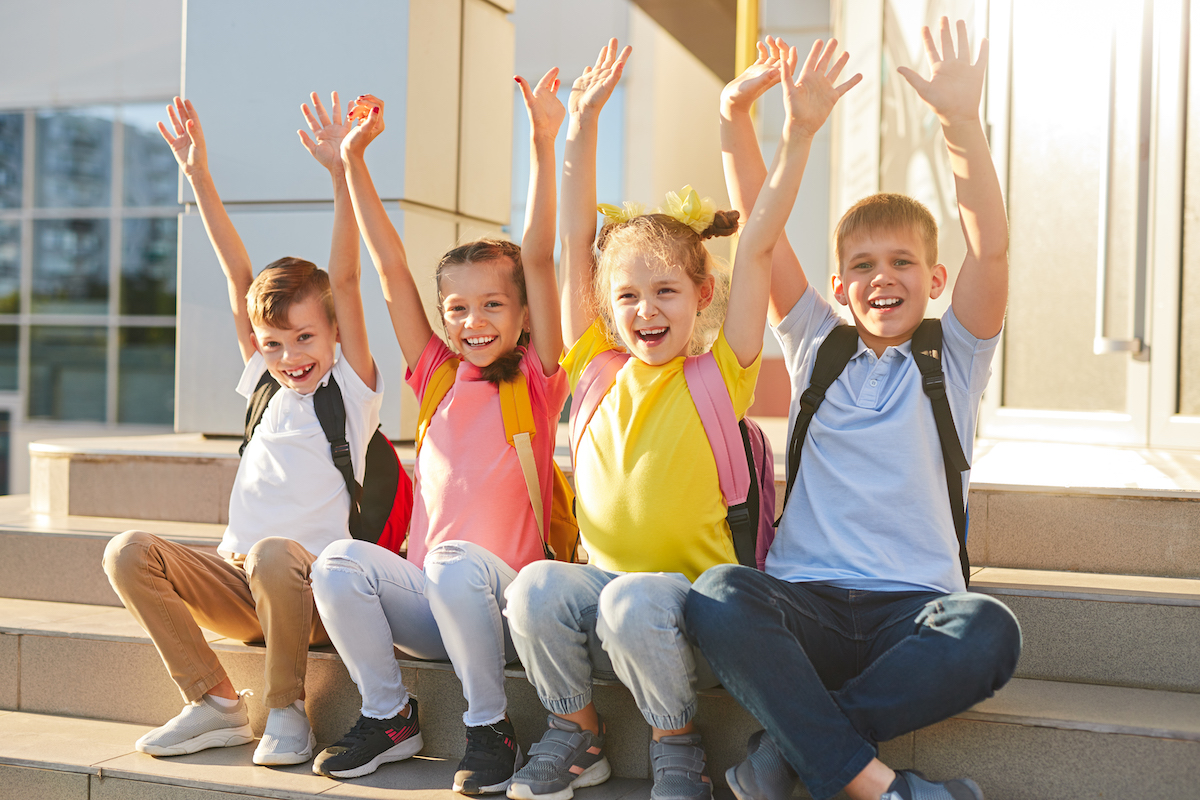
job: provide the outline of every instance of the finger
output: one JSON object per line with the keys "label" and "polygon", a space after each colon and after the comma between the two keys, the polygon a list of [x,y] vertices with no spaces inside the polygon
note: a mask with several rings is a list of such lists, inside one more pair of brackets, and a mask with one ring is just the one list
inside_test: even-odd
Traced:
{"label": "finger", "polygon": [[856,85],[863,79],[861,73],[857,73],[845,82],[835,88],[839,98]]}
{"label": "finger", "polygon": [[974,66],[986,68],[989,51],[989,43],[987,37],[980,40],[979,53]]}
{"label": "finger", "polygon": [[310,95],[318,119],[322,127],[329,126],[331,123],[329,116],[319,97],[316,92],[312,92]]}
{"label": "finger", "polygon": [[[631,54],[632,49],[631,45],[627,45],[621,52],[616,61],[614,66],[618,71],[622,70],[624,66]],[[616,43],[615,38],[612,42]]]}
{"label": "finger", "polygon": [[603,66],[610,67],[615,63],[617,53],[618,43],[617,39],[615,37],[610,40],[605,51],[605,60]]}
{"label": "finger", "polygon": [[552,67],[541,79],[538,84],[538,90],[552,90],[553,85],[557,83],[558,67]]}
{"label": "finger", "polygon": [[803,68],[804,71],[812,71],[817,69],[825,44],[822,40],[819,39],[814,42],[804,63]]}
{"label": "finger", "polygon": [[203,150],[204,145],[204,141],[201,127],[197,119],[194,117],[187,120],[185,124],[186,132],[193,145]]}
{"label": "finger", "polygon": [[301,109],[303,115],[311,131],[315,134],[321,130],[321,125],[316,117],[310,109],[307,104],[302,104]]}
{"label": "finger", "polygon": [[332,120],[334,124],[341,125],[342,123],[342,114],[340,100],[338,92],[336,90],[331,92],[331,108]]}
{"label": "finger", "polygon": [[174,105],[168,105],[167,108],[168,114],[174,129],[176,137],[184,135],[185,129],[177,113]]}
{"label": "finger", "polygon": [[786,86],[791,85],[794,67],[796,63],[797,55],[795,47],[790,47],[786,58],[781,58],[778,67],[778,72],[781,81],[785,83],[785,96],[788,94]]}
{"label": "finger", "polygon": [[[599,69],[603,66],[608,53],[608,49],[609,45],[605,45],[601,49],[594,64],[591,69]],[[585,67],[585,73],[589,69]]]}
{"label": "finger", "polygon": [[816,71],[820,74],[826,73],[832,60],[838,44],[836,39],[830,39],[825,45],[816,64]]}
{"label": "finger", "polygon": [[942,51],[942,60],[948,60],[955,57],[953,38],[950,24],[948,18],[944,16],[939,19],[939,33],[941,41]]}
{"label": "finger", "polygon": [[535,102],[533,91],[526,80],[520,76],[514,76],[514,79],[520,88],[527,111],[531,111]]}
{"label": "finger", "polygon": [[166,142],[173,147],[176,140],[176,138],[170,134],[165,124],[161,121],[158,121],[157,126],[160,133]]}
{"label": "finger", "polygon": [[959,19],[956,25],[958,36],[958,49],[957,54],[959,59],[964,61],[969,65],[971,61],[971,50],[969,45],[969,41],[967,27],[965,20]]}
{"label": "finger", "polygon": [[927,58],[931,65],[938,63],[942,60],[937,50],[931,30],[928,26],[922,26],[922,39]]}
{"label": "finger", "polygon": [[844,52],[829,70],[826,76],[831,83],[835,82],[842,71],[848,62],[849,56],[848,52]]}
{"label": "finger", "polygon": [[898,73],[907,80],[907,81],[918,93],[921,96],[929,85],[929,82],[912,69],[902,66],[897,69]]}
{"label": "finger", "polygon": [[309,153],[315,156],[316,144],[303,130],[296,130],[301,140],[302,144]]}
{"label": "finger", "polygon": [[766,44],[760,41],[756,43],[757,58],[756,59],[755,64],[764,64],[770,59],[770,52]]}

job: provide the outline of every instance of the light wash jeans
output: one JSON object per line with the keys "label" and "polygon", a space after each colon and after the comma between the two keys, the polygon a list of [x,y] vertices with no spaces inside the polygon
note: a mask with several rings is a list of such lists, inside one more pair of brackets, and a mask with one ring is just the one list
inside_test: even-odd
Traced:
{"label": "light wash jeans", "polygon": [[362,715],[382,720],[396,715],[410,699],[393,652],[393,644],[414,657],[427,660],[450,660],[463,686],[468,709],[463,717],[465,726],[487,725],[500,721],[506,713],[503,668],[517,656],[502,615],[505,590],[517,576],[515,571],[485,548],[465,541],[445,541],[427,553],[423,571],[403,558],[370,542],[343,540],[326,547],[312,568],[312,587],[317,606],[329,634],[363,698]]}
{"label": "light wash jeans", "polygon": [[667,730],[683,728],[695,715],[697,703],[696,689],[714,686],[719,682],[700,653],[688,640],[684,625],[684,606],[691,584],[680,573],[613,573],[592,566],[543,561],[527,565],[507,591],[509,628],[523,665],[545,708],[561,716],[582,710],[592,700],[592,678],[620,679],[630,690],[641,713],[652,727]]}

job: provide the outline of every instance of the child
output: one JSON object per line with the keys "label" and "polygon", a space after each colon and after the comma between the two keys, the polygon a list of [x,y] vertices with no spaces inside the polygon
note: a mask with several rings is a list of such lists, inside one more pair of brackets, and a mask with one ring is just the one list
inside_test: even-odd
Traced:
{"label": "child", "polygon": [[[566,800],[575,788],[604,782],[611,772],[603,752],[606,730],[592,702],[592,675],[621,678],[652,730],[653,799],[711,797],[700,734],[693,729],[697,689],[717,683],[704,661],[688,642],[682,609],[691,581],[712,565],[736,562],[714,458],[683,374],[684,357],[702,350],[696,333],[705,309],[713,309],[716,280],[701,238],[734,232],[737,214],[702,212],[695,193],[669,204],[670,213],[634,216],[605,226],[597,241],[598,264],[591,253],[595,230],[595,153],[598,116],[621,74],[629,48],[618,54],[615,39],[573,85],[563,181],[564,335],[572,344],[563,364],[575,386],[589,362],[620,344],[631,354],[594,414],[576,454],[577,514],[591,562],[586,567],[547,562],[530,565],[510,587],[508,614],[514,641],[530,680],[550,714],[548,731],[530,751],[531,761],[515,775],[508,794],[517,800]],[[797,190],[811,139],[835,101],[855,80],[835,90],[833,82],[846,60],[831,65],[833,46],[810,56],[802,82],[785,107],[808,139],[785,132],[776,178],[750,216],[739,246],[728,298],[728,312],[712,350],[739,418],[750,405],[759,365],[766,312],[771,251]]]}
{"label": "child", "polygon": [[[860,340],[857,353],[816,410],[792,491],[763,573],[734,566],[714,568],[697,581],[687,603],[687,624],[722,683],[767,729],[751,737],[750,757],[726,776],[739,800],[782,800],[792,794],[796,771],[813,797],[822,800],[843,791],[854,800],[981,799],[979,788],[969,779],[934,783],[911,771],[894,772],[875,757],[877,743],[946,718],[989,696],[1012,676],[1020,649],[1020,631],[1008,608],[987,596],[966,593],[936,427],[910,342],[928,303],[946,288],[946,268],[937,262],[936,224],[925,207],[902,195],[877,195],[859,202],[843,217],[836,231],[837,274],[832,279],[835,298],[850,308]],[[970,455],[976,416],[1003,318],[1007,291],[1007,225],[1001,194],[978,113],[987,53],[986,39],[972,65],[965,24],[959,21],[957,54],[947,19],[941,18],[941,55],[928,28],[922,30],[932,73],[928,82],[905,67],[900,72],[938,116],[948,145],[967,250],[949,310],[942,316],[945,386],[963,450]],[[783,347],[792,383],[794,415],[821,342],[841,322],[809,284],[785,238],[775,247],[771,322]],[[727,87],[723,96],[722,127],[729,188],[737,206],[752,203],[765,173],[747,111],[768,86],[773,63],[784,57],[782,42],[768,40],[757,63]]]}
{"label": "child", "polygon": [[322,554],[312,573],[316,600],[328,630],[363,698],[360,719],[340,741],[320,754],[313,765],[318,774],[351,778],[373,772],[381,763],[412,757],[422,746],[415,698],[410,698],[394,656],[393,643],[417,658],[452,661],[468,703],[466,752],[456,771],[452,789],[470,795],[505,791],[521,756],[506,708],[503,667],[516,656],[503,620],[504,592],[522,567],[544,556],[542,542],[517,453],[505,436],[498,384],[524,376],[537,424],[533,444],[546,520],[549,516],[557,420],[568,392],[565,373],[557,366],[562,344],[553,257],[555,188],[554,142],[566,110],[555,96],[558,70],[551,69],[534,88],[518,77],[531,123],[531,169],[527,223],[522,248],[508,242],[483,240],[461,246],[444,255],[436,270],[440,311],[447,341],[433,334],[408,266],[404,248],[374,188],[364,160],[364,149],[384,129],[382,100],[360,97],[354,113],[366,109],[365,121],[345,139],[342,151],[354,204],[409,371],[408,382],[422,399],[433,374],[444,362],[460,362],[454,383],[434,413],[417,460],[415,505],[407,559],[354,540],[335,543]]}
{"label": "child", "polygon": [[330,172],[334,187],[334,222],[328,274],[297,258],[278,259],[253,279],[251,261],[217,193],[207,165],[204,136],[193,104],[178,97],[168,109],[174,134],[160,121],[159,127],[193,189],[205,227],[226,276],[244,368],[237,391],[249,398],[265,371],[280,384],[240,462],[230,500],[228,525],[216,556],[135,530],[116,536],[106,548],[103,565],[118,596],[150,636],[188,704],[176,718],[138,739],[137,750],[159,756],[185,754],[212,747],[239,745],[253,740],[246,706],[204,638],[200,626],[237,640],[266,642],[264,704],[270,709],[265,731],[252,759],[259,765],[296,764],[310,759],[315,742],[303,703],[308,644],[329,643],[314,607],[308,577],[315,555],[332,541],[349,538],[350,497],[314,410],[313,391],[335,379],[346,407],[347,431],[356,477],[362,481],[367,443],[378,425],[383,387],[369,349],[359,290],[358,235],[339,155],[340,142],[348,129],[334,92],[331,118],[313,93],[316,115],[302,106],[314,138],[300,131],[303,146]]}

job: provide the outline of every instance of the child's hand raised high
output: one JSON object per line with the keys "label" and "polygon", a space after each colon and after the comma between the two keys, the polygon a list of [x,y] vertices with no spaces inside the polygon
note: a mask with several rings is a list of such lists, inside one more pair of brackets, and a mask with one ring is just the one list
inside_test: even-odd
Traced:
{"label": "child's hand raised high", "polygon": [[764,41],[756,44],[758,56],[755,62],[725,86],[721,94],[721,107],[725,110],[743,112],[748,112],[755,101],[773,86],[780,82],[780,73],[778,67],[781,58],[788,52],[782,40],[767,36]]}
{"label": "child's hand raised high", "polygon": [[628,45],[618,53],[618,41],[614,37],[600,52],[594,66],[584,68],[583,74],[574,81],[569,98],[569,109],[573,118],[582,115],[598,115],[600,111],[611,95],[623,71],[624,66],[632,50]]}
{"label": "child's hand raised high", "polygon": [[373,95],[359,95],[351,106],[347,118],[352,128],[342,143],[343,158],[349,155],[361,157],[372,140],[384,131],[385,127],[383,116],[384,102]]}
{"label": "child's hand raised high", "polygon": [[[784,133],[812,138],[824,123],[836,102],[851,88],[862,80],[861,74],[856,74],[838,86],[835,82],[848,61],[850,55],[844,51],[835,63],[830,63],[837,48],[837,41],[833,38],[827,43],[818,40],[814,43],[799,75],[793,83],[793,75],[798,58],[795,47],[789,48],[779,64],[784,90],[784,106],[786,118]],[[780,47],[785,46],[781,40],[776,40]]]}
{"label": "child's hand raised high", "polygon": [[310,95],[315,112],[306,104],[302,104],[301,109],[312,133],[312,138],[302,130],[297,131],[304,146],[318,162],[332,172],[342,169],[340,150],[342,142],[353,126],[349,118],[342,120],[340,98],[335,90],[331,94],[332,114],[328,113],[315,92]]}
{"label": "child's hand raised high", "polygon": [[531,87],[523,77],[515,75],[514,79],[520,86],[534,137],[546,136],[552,139],[555,138],[565,116],[565,108],[556,95],[560,84],[558,77],[558,68],[554,67],[543,76],[536,86]]}
{"label": "child's hand raised high", "polygon": [[173,134],[162,121],[158,122],[157,126],[160,133],[171,148],[172,152],[185,175],[190,180],[196,173],[207,171],[207,157],[203,133],[198,116],[190,100],[183,100],[176,95],[172,105],[166,106],[172,124]]}
{"label": "child's hand raised high", "polygon": [[910,84],[937,115],[943,127],[978,120],[988,53],[988,39],[981,40],[978,58],[972,65],[966,22],[957,20],[958,46],[956,54],[948,17],[941,17],[939,27],[942,50],[940,55],[930,30],[927,26],[922,28],[922,36],[931,72],[930,80],[926,80],[910,68],[899,66],[898,71]]}

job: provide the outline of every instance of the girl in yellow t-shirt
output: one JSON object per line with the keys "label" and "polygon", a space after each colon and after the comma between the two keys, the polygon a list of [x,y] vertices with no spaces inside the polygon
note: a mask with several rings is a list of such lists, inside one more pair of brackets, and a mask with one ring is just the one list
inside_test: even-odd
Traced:
{"label": "girl in yellow t-shirt", "polygon": [[683,607],[691,582],[712,565],[736,562],[714,459],[683,374],[684,357],[707,350],[705,331],[720,328],[711,349],[739,418],[751,403],[765,327],[773,250],[793,205],[812,139],[843,89],[832,86],[846,59],[832,63],[832,47],[811,53],[797,82],[790,79],[797,62],[794,50],[778,65],[785,87],[785,125],[775,166],[741,236],[726,303],[717,302],[721,282],[701,240],[736,231],[737,212],[716,212],[689,187],[669,195],[659,214],[603,206],[607,222],[596,239],[595,160],[598,115],[617,83],[629,53],[613,40],[571,88],[560,214],[563,268],[562,321],[568,352],[563,362],[573,390],[590,360],[610,349],[622,349],[631,354],[589,422],[576,451],[577,515],[591,562],[585,566],[542,561],[525,567],[507,592],[507,613],[514,644],[542,703],[551,711],[548,730],[507,790],[514,800],[567,800],[575,788],[603,782],[611,773],[603,752],[605,729],[591,701],[593,675],[619,678],[629,689],[652,731],[653,800],[705,800],[712,795],[699,734],[693,727],[697,690],[717,681],[685,633]]}

